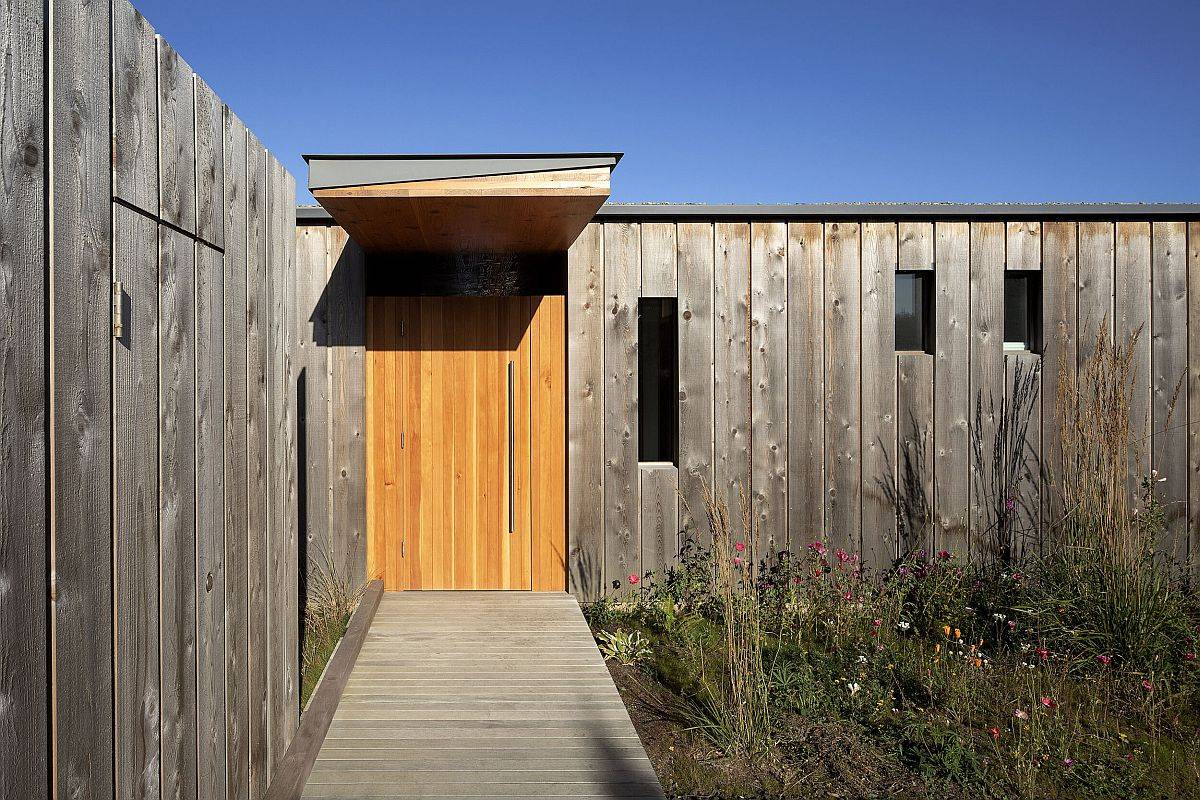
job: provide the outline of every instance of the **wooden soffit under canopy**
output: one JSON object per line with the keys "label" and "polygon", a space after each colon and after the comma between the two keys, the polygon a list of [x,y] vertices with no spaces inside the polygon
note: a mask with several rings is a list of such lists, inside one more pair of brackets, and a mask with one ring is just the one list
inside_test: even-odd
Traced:
{"label": "wooden soffit under canopy", "polygon": [[549,253],[565,251],[593,217],[610,194],[610,175],[621,155],[617,153],[518,155],[304,156],[309,165],[309,188],[315,198],[361,247],[374,253],[419,253],[440,254],[470,252]]}

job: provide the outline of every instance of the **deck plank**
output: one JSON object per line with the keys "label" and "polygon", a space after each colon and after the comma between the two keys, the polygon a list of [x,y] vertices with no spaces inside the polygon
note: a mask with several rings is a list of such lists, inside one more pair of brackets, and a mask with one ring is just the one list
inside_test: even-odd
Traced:
{"label": "deck plank", "polygon": [[304,798],[339,797],[419,798],[484,797],[661,798],[665,796],[575,599],[565,593],[405,592],[383,596],[303,793]]}

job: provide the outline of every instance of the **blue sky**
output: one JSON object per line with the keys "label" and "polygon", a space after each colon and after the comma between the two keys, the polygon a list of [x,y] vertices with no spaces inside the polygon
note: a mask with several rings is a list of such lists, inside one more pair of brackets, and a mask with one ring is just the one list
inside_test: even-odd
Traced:
{"label": "blue sky", "polygon": [[626,152],[613,180],[615,200],[697,202],[954,201],[1200,201],[1200,3],[857,2],[853,3],[497,3],[340,1],[308,2],[133,0],[144,14],[304,183],[302,152],[497,152],[615,150]]}

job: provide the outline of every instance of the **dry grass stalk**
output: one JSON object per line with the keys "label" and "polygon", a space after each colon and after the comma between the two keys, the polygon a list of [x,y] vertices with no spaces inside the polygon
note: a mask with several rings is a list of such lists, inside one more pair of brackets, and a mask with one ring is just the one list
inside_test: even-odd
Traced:
{"label": "dry grass stalk", "polygon": [[724,682],[711,682],[705,687],[712,700],[713,721],[731,750],[752,754],[761,753],[769,747],[771,729],[769,667],[764,663],[763,648],[766,638],[762,617],[757,577],[757,520],[745,491],[739,487],[740,518],[742,537],[737,539],[725,499],[716,497],[704,486],[704,502],[713,536],[712,589],[721,609],[724,635]]}

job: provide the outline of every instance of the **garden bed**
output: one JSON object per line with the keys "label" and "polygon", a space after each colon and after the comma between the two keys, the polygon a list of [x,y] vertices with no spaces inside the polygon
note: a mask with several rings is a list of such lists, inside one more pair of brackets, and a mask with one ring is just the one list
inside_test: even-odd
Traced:
{"label": "garden bed", "polygon": [[[685,569],[666,577],[660,585],[644,578],[633,594],[586,608],[614,679],[665,789],[674,797],[1105,797],[1188,798],[1200,796],[1200,711],[1197,707],[1198,676],[1185,634],[1173,669],[1165,660],[1156,672],[1122,666],[1107,657],[1084,664],[1073,654],[1044,646],[1024,620],[1010,627],[1010,615],[986,604],[985,595],[1014,600],[947,557],[917,569],[920,574],[871,581],[816,554],[799,560],[798,572],[816,571],[808,593],[786,592],[792,603],[808,604],[813,614],[804,619],[768,620],[779,598],[764,590],[757,598],[762,605],[761,672],[741,677],[749,692],[737,697],[729,680],[728,630],[704,596],[680,597]],[[763,699],[760,729],[739,734],[731,706]],[[937,608],[932,613],[953,623],[922,623],[919,608]],[[1011,571],[996,578],[1013,583]]]}

